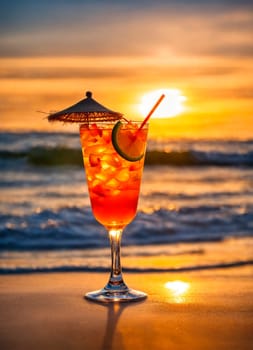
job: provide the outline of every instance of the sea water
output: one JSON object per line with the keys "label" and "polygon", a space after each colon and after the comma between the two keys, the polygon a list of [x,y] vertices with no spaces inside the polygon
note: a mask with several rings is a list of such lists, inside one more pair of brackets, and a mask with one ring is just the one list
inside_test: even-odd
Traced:
{"label": "sea water", "polygon": [[[122,247],[123,267],[125,271],[184,271],[236,266],[253,264],[253,140],[149,140],[137,217],[123,232]],[[44,271],[108,271],[110,262],[109,243],[105,229],[95,221],[91,212],[81,153],[79,137],[78,133],[49,133],[35,132],[15,133],[1,132],[0,137],[0,190],[1,194],[0,209],[0,273]]]}

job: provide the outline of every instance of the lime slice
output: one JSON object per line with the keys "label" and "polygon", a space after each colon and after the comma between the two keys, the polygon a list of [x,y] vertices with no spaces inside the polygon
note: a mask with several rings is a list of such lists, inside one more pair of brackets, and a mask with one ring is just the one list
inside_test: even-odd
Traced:
{"label": "lime slice", "polygon": [[131,162],[137,161],[143,158],[145,151],[145,142],[138,131],[138,135],[136,135],[137,129],[130,123],[125,125],[120,121],[118,121],[113,128],[112,133],[112,143],[115,149],[120,156],[125,159]]}

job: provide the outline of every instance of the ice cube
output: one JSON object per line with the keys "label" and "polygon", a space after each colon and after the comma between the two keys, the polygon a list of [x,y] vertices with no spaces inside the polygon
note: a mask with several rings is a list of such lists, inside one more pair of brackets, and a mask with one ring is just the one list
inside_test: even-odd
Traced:
{"label": "ice cube", "polygon": [[123,169],[119,171],[116,175],[116,179],[120,181],[120,182],[124,182],[128,181],[130,176],[129,173],[128,169],[127,168],[123,168]]}

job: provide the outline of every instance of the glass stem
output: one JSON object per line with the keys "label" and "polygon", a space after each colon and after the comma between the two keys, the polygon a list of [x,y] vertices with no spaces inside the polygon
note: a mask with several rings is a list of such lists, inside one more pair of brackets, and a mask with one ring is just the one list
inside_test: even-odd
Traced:
{"label": "glass stem", "polygon": [[121,264],[120,247],[121,249],[121,239],[123,230],[121,229],[111,229],[113,230],[109,230],[109,236],[111,248],[111,272],[109,281],[105,288],[112,291],[113,292],[117,291],[118,292],[127,290],[128,288],[125,284],[123,280]]}

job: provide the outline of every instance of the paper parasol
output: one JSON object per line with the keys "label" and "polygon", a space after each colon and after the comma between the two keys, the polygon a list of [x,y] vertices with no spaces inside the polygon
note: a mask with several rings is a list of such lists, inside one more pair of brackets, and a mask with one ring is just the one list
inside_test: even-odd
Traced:
{"label": "paper parasol", "polygon": [[113,121],[118,120],[122,118],[123,114],[113,111],[107,108],[100,104],[92,98],[92,93],[89,91],[86,92],[86,98],[67,108],[59,112],[53,113],[48,116],[48,122],[58,121],[74,123],[87,123],[94,122]]}

